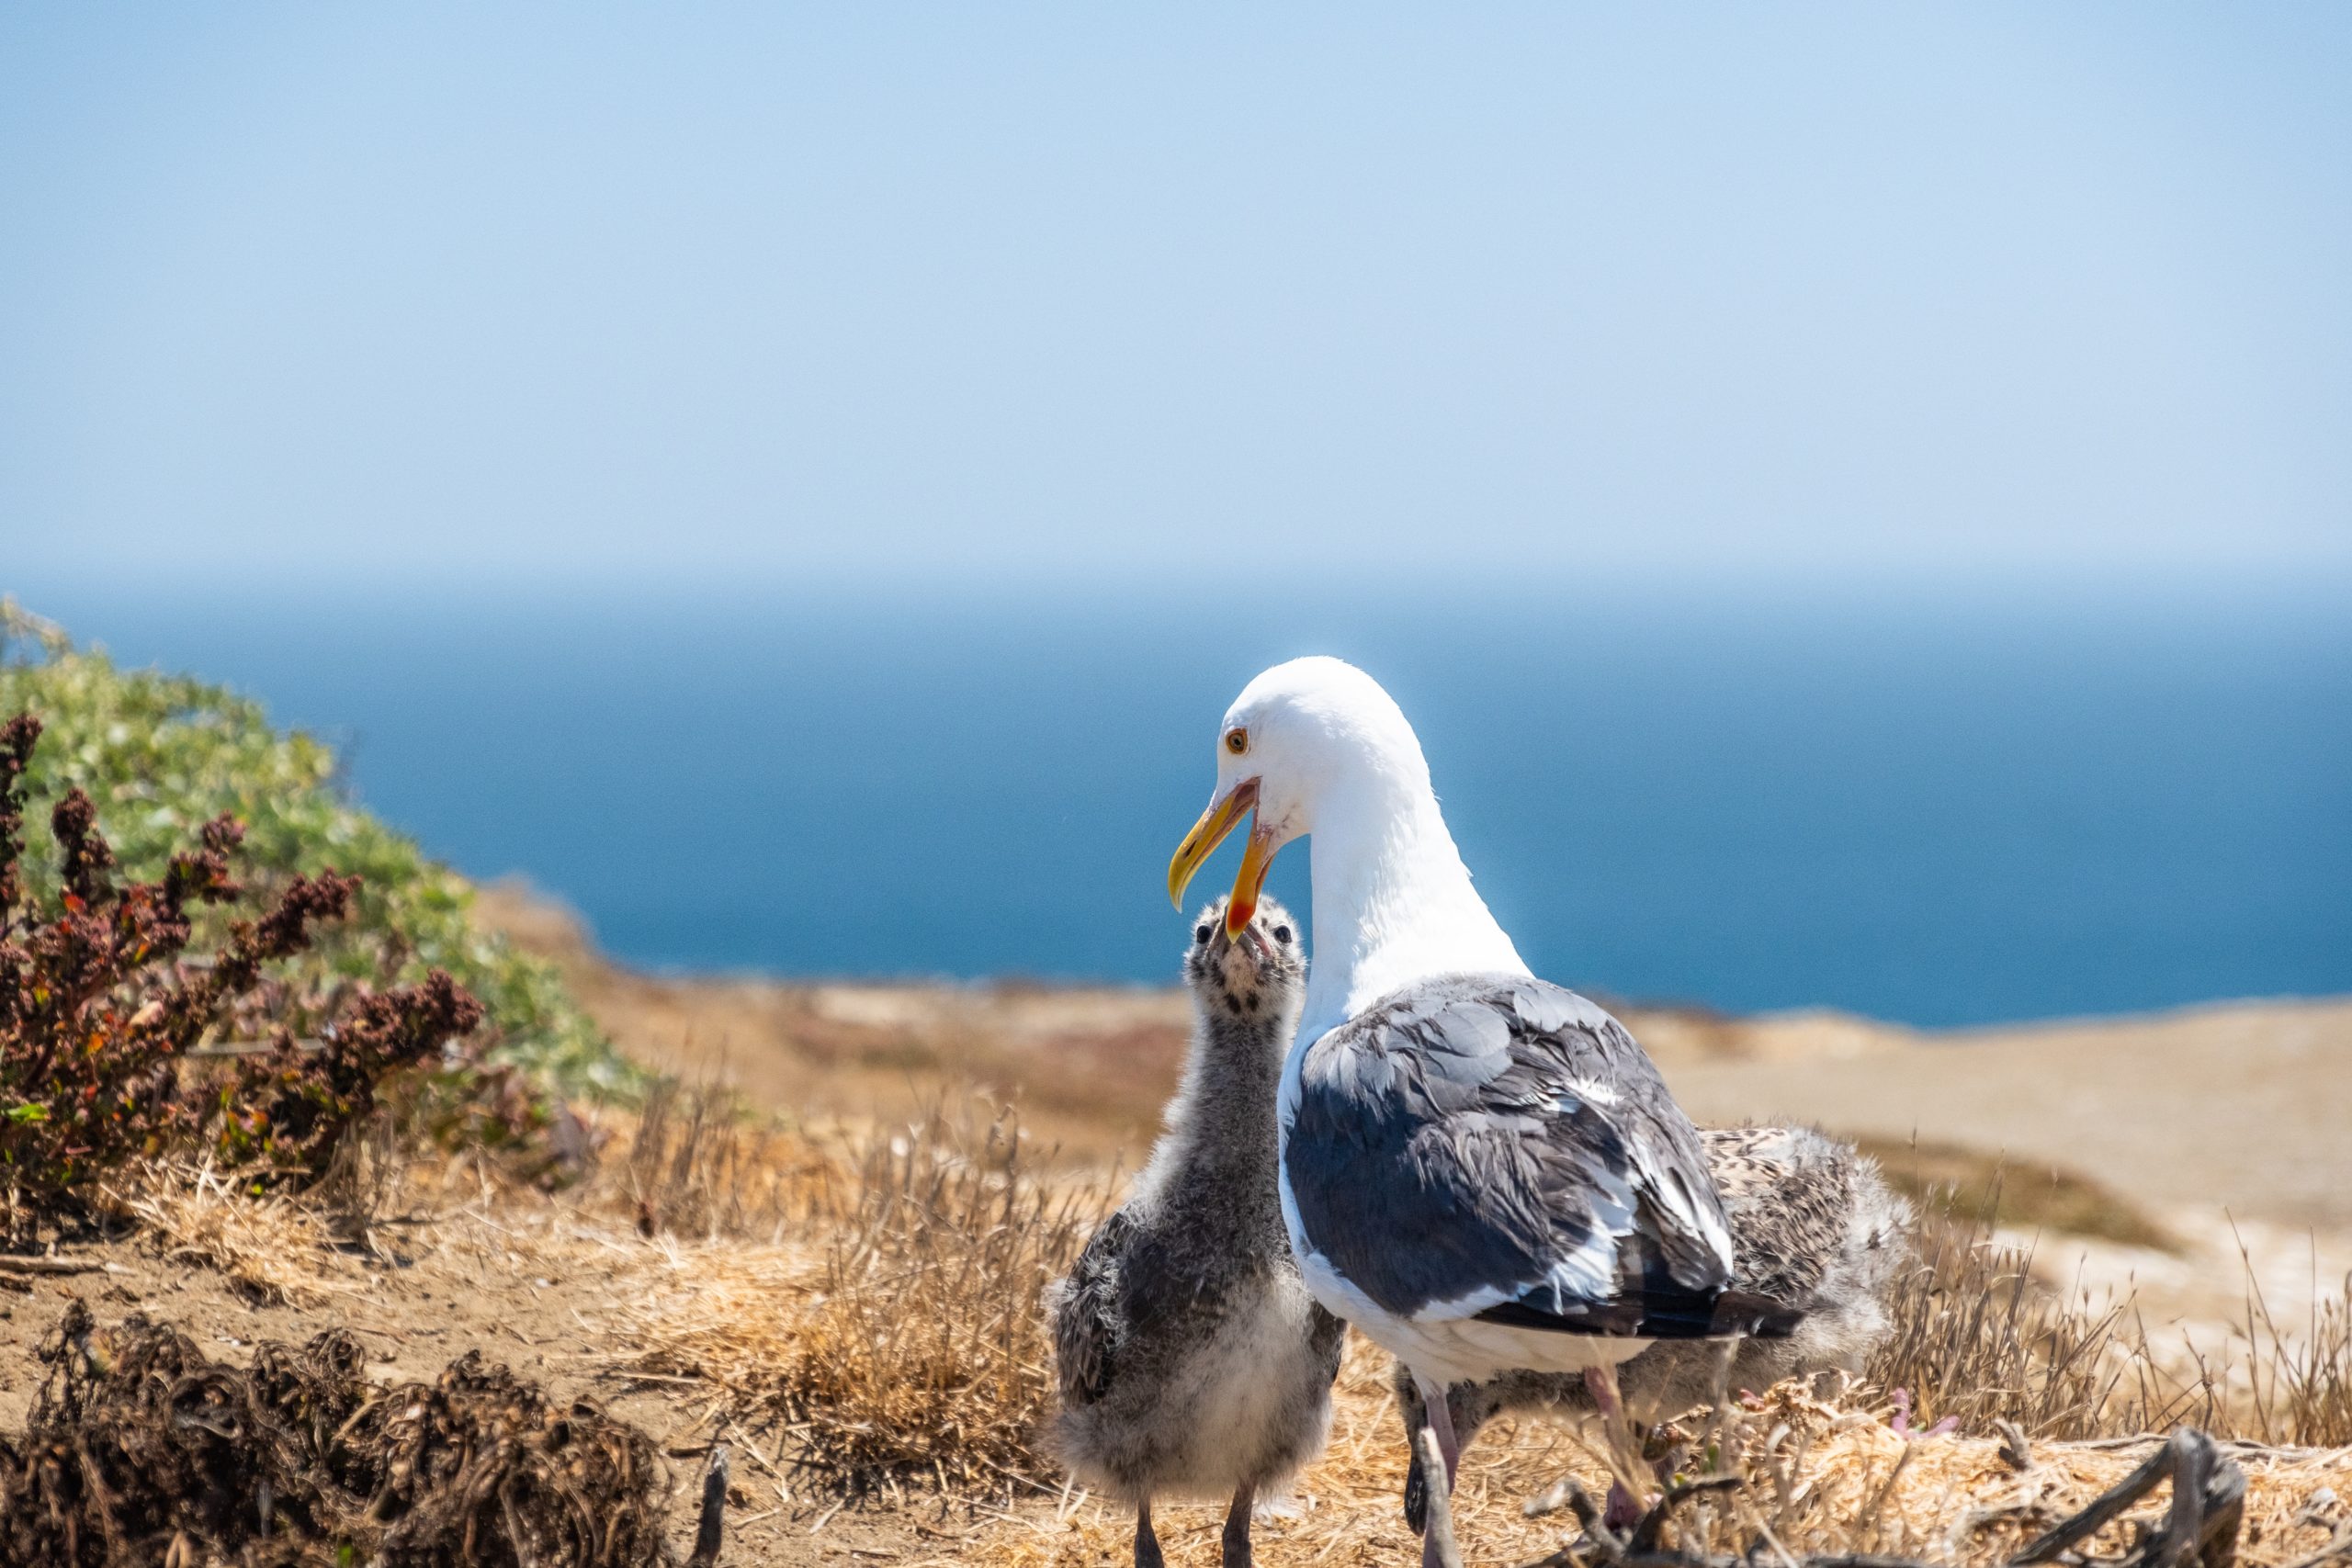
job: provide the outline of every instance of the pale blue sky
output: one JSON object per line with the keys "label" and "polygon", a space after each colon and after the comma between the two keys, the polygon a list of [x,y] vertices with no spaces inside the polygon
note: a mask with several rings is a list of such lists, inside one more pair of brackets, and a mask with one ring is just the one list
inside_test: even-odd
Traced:
{"label": "pale blue sky", "polygon": [[80,1],[0,12],[0,588],[183,567],[385,580],[775,581],[983,569],[1015,578],[1271,576],[1338,558],[1353,570],[1644,571],[1738,580],[2244,574],[2352,578],[2352,6],[110,6]]}

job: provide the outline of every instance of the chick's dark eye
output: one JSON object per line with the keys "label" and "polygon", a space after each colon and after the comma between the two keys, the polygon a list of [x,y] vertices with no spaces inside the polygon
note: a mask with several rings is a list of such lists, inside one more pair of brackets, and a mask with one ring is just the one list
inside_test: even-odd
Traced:
{"label": "chick's dark eye", "polygon": [[1196,928],[1195,934],[1196,944],[1204,945],[1209,942],[1212,930],[1211,926],[1204,923]]}
{"label": "chick's dark eye", "polygon": [[1272,933],[1275,939],[1279,942],[1286,944],[1292,942],[1294,934],[1291,928],[1287,924],[1275,926]]}

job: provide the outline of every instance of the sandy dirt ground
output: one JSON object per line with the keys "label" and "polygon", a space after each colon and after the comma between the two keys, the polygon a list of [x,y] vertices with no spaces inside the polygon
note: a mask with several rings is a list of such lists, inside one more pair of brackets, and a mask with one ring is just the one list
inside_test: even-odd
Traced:
{"label": "sandy dirt ground", "polygon": [[[368,1375],[383,1382],[426,1379],[469,1348],[543,1382],[558,1399],[587,1397],[647,1431],[674,1478],[673,1545],[683,1554],[691,1529],[693,1483],[710,1442],[727,1442],[735,1457],[722,1562],[772,1568],[885,1562],[1002,1568],[1124,1568],[1131,1516],[1120,1505],[1028,1485],[1006,1498],[948,1500],[915,1490],[849,1502],[782,1463],[787,1438],[772,1418],[730,1419],[718,1384],[647,1370],[645,1325],[707,1306],[715,1274],[757,1276],[779,1315],[813,1298],[818,1282],[794,1244],[644,1238],[616,1213],[509,1189],[470,1197],[462,1183],[405,1197],[402,1224],[379,1230],[372,1253],[332,1253],[289,1230],[262,1271],[294,1286],[296,1300],[263,1301],[250,1283],[153,1234],[72,1251],[91,1271],[0,1295],[0,1430],[21,1424],[41,1371],[31,1353],[74,1297],[87,1301],[104,1323],[138,1311],[173,1323],[214,1359],[244,1365],[263,1340],[300,1343],[331,1325],[350,1329],[368,1347]],[[1258,1519],[1259,1561],[1270,1568],[1367,1568],[1418,1560],[1417,1545],[1396,1508],[1404,1459],[1384,1357],[1358,1340],[1340,1379],[1330,1450]],[[1916,1532],[1888,1545],[1934,1553],[1954,1517],[2033,1485],[2044,1489],[2046,1511],[2070,1511],[2132,1466],[2134,1453],[2039,1450],[2041,1468],[2023,1480],[1996,1460],[1992,1438],[1948,1439],[1911,1457],[1880,1415],[1840,1416],[1809,1451],[1817,1474],[1917,1520]],[[1463,1471],[1456,1525],[1474,1565],[1531,1562],[1569,1533],[1565,1517],[1529,1517],[1520,1504],[1569,1469],[1598,1492],[1605,1479],[1575,1431],[1555,1422],[1501,1420],[1482,1436]],[[2301,1561],[2326,1538],[2320,1524],[2281,1526],[2296,1515],[2278,1498],[2352,1495],[2352,1450],[2243,1455],[2268,1524],[2253,1531],[2244,1561],[2258,1566]],[[1219,1509],[1179,1500],[1158,1509],[1161,1538],[1174,1568],[1215,1563]],[[1792,1416],[1765,1412],[1758,1430]]]}

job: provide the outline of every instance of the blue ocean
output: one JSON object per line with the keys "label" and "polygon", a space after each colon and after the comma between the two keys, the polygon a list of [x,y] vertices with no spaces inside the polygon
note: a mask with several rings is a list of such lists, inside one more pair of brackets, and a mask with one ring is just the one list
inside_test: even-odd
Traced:
{"label": "blue ocean", "polygon": [[[1196,591],[892,592],[289,593],[226,607],[153,595],[32,594],[30,604],[122,658],[227,680],[343,749],[351,793],[470,874],[520,874],[580,909],[608,951],[648,969],[811,976],[1169,979],[1187,926],[1162,892],[1168,854],[1207,799],[1217,717],[1258,668],[1307,650],[1350,657],[1388,685],[1421,733],[1451,822],[1486,896],[1541,973],[1604,995],[1748,1011],[1826,1005],[1928,1027],[2154,1009],[2218,998],[2352,992],[2352,621],[2340,599],[2288,591],[2153,593],[2100,604],[1996,592],[1805,601],[1630,592],[1253,592],[1216,587],[1222,566]],[[1272,891],[1303,905],[1306,854],[1295,846],[1277,864]],[[1232,873],[1229,843],[1195,886],[1202,897]]]}

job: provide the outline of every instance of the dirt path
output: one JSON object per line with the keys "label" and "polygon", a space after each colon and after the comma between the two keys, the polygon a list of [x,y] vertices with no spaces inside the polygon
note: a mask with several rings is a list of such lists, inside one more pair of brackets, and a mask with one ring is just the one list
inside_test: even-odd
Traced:
{"label": "dirt path", "polygon": [[2159,1212],[2194,1205],[2289,1226],[2352,1231],[2352,1000],[2227,1004],[2153,1017],[2052,1024],[1923,1038],[1893,1032],[1849,1052],[1779,1059],[1694,1058],[1664,1062],[1674,1090],[1700,1122],[1797,1117],[1845,1133],[1932,1139],[2051,1162],[2084,1173]]}

